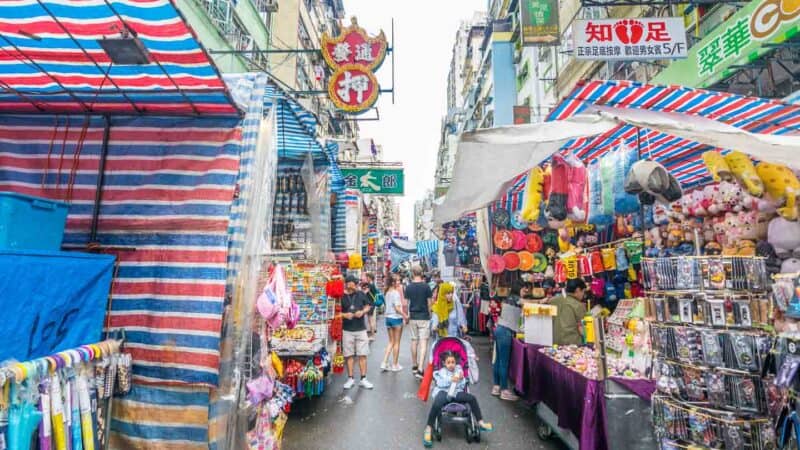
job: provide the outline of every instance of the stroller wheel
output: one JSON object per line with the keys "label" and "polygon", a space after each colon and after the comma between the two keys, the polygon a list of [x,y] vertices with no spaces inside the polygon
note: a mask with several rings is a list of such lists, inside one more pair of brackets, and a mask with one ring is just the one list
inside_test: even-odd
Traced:
{"label": "stroller wheel", "polygon": [[472,435],[471,428],[468,424],[466,427],[465,425],[465,432],[466,442],[468,443],[472,443]]}
{"label": "stroller wheel", "polygon": [[442,440],[442,435],[441,424],[440,420],[437,419],[433,428],[432,432],[433,436],[437,441],[441,442]]}

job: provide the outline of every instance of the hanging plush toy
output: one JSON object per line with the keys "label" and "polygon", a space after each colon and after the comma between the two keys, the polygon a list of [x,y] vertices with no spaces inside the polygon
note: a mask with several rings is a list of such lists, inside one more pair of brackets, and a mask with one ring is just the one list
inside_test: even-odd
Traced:
{"label": "hanging plush toy", "polygon": [[797,196],[800,195],[800,182],[793,172],[784,165],[773,164],[765,162],[760,162],[756,167],[756,171],[764,184],[766,192],[778,203],[782,203],[785,205],[777,209],[778,214],[790,220],[797,220],[798,214],[796,202]]}
{"label": "hanging plush toy", "polygon": [[570,154],[565,160],[569,168],[567,207],[567,215],[570,220],[577,223],[584,223],[587,219],[588,202],[587,193],[588,181],[587,170],[584,164],[574,154]]}
{"label": "hanging plush toy", "polygon": [[723,180],[732,181],[734,177],[732,172],[723,156],[719,152],[713,151],[707,151],[702,154],[702,158],[710,174],[715,182],[719,182]]}
{"label": "hanging plush toy", "polygon": [[615,170],[614,181],[614,208],[616,214],[631,214],[639,211],[639,202],[637,196],[630,194],[625,191],[625,183],[627,174],[630,172],[631,168],[638,158],[636,152],[627,146],[622,142],[618,147],[613,156],[614,166]]}
{"label": "hanging plush toy", "polygon": [[759,177],[751,160],[746,154],[738,151],[734,151],[723,157],[730,170],[736,178],[747,190],[750,194],[757,197],[761,197],[764,192],[764,186],[762,181]]}
{"label": "hanging plush toy", "polygon": [[541,168],[537,166],[528,173],[524,194],[524,205],[521,214],[522,219],[528,222],[536,222],[539,217],[540,207],[542,201],[544,176],[544,172]]}
{"label": "hanging plush toy", "polygon": [[567,217],[568,196],[569,184],[569,168],[563,156],[556,154],[552,156],[552,169],[550,185],[550,191],[547,206],[547,214],[548,218],[556,221],[564,221]]}

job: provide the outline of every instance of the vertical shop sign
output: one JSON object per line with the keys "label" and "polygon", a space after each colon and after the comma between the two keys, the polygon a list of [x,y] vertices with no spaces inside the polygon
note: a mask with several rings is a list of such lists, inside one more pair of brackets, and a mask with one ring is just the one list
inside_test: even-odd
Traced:
{"label": "vertical shop sign", "polygon": [[387,42],[383,31],[376,37],[369,36],[366,31],[358,26],[357,20],[353,17],[351,26],[342,30],[340,36],[334,37],[324,34],[321,39],[321,53],[327,64],[334,72],[329,79],[328,88],[329,97],[337,108],[349,113],[361,113],[372,107],[377,99],[380,92],[380,87],[374,73],[384,61],[387,51]]}
{"label": "vertical shop sign", "polygon": [[522,41],[524,46],[558,45],[560,40],[559,19],[559,9],[557,0],[521,0],[521,13]]}
{"label": "vertical shop sign", "polygon": [[530,106],[514,106],[513,112],[514,122],[515,125],[524,124],[529,124],[531,121],[531,110]]}
{"label": "vertical shop sign", "polygon": [[645,60],[686,58],[688,49],[684,22],[682,18],[643,18],[627,19],[576,20],[573,27],[574,47],[575,58],[581,60]]}

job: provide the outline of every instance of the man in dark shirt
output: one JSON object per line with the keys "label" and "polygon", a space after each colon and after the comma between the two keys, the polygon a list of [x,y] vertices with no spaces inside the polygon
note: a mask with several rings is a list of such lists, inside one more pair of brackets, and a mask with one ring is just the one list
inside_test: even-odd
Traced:
{"label": "man in dark shirt", "polygon": [[427,347],[430,336],[430,322],[431,316],[430,312],[432,303],[432,292],[430,286],[424,282],[422,270],[420,266],[413,266],[412,271],[413,281],[405,288],[405,296],[409,304],[409,308],[411,335],[412,371],[418,378],[422,378],[422,373],[425,367],[425,359],[427,355]]}
{"label": "man in dark shirt", "polygon": [[367,356],[369,352],[369,343],[365,321],[365,317],[370,310],[370,302],[367,296],[357,288],[358,280],[352,276],[347,276],[346,281],[345,294],[341,300],[343,328],[342,350],[346,361],[348,379],[344,385],[344,389],[351,389],[355,383],[353,376],[355,358],[358,357],[361,378],[358,386],[371,390],[374,386],[366,379],[367,365]]}
{"label": "man in dark shirt", "polygon": [[371,309],[367,315],[367,328],[369,340],[374,342],[377,331],[377,309],[375,304],[379,291],[375,283],[375,277],[373,273],[365,272],[362,277],[362,286],[364,286],[364,292],[367,296],[370,302]]}

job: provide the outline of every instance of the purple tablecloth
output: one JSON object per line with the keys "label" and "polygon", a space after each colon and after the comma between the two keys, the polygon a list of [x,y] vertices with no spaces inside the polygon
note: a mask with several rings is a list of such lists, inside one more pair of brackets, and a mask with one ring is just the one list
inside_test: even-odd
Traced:
{"label": "purple tablecloth", "polygon": [[559,427],[570,430],[578,438],[580,450],[604,450],[608,449],[606,436],[604,391],[603,382],[595,380],[591,380],[544,355],[540,355],[533,363],[533,370],[528,373],[537,381],[531,384],[532,388],[526,397],[538,401],[542,401],[557,415]]}
{"label": "purple tablecloth", "polygon": [[610,379],[620,384],[645,401],[650,403],[652,396],[656,389],[655,380],[630,379],[615,377],[610,377]]}

